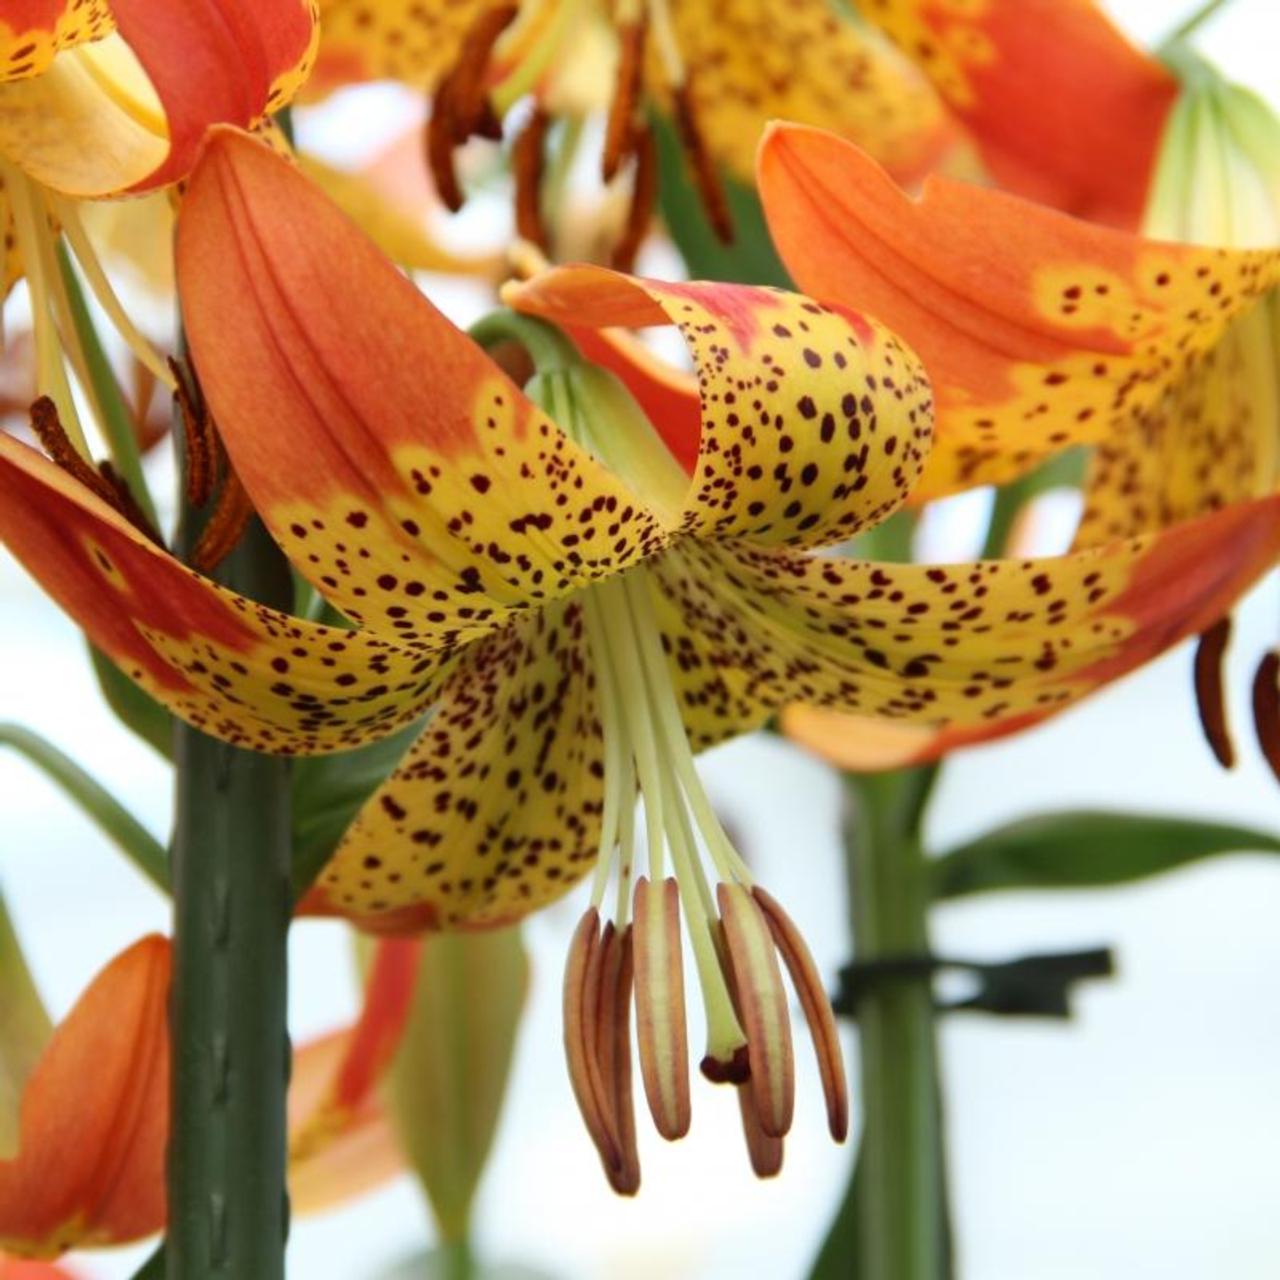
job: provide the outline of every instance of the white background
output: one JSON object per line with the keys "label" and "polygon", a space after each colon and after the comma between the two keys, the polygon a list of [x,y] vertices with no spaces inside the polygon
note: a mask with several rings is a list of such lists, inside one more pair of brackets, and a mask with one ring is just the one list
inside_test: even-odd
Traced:
{"label": "white background", "polygon": [[[1139,1277],[1269,1280],[1280,1273],[1280,930],[1280,867],[1258,856],[1199,866],[1144,887],[1092,894],[1006,895],[937,911],[938,950],[981,957],[1110,943],[1119,954],[1118,978],[1082,989],[1074,1022],[1054,1025],[955,1017],[942,1030],[951,1170],[961,1275],[972,1280],[1134,1280]],[[826,1144],[810,1062],[802,1062],[798,1119],[782,1178],[758,1185],[747,1175],[732,1098],[697,1086],[693,1134],[676,1148],[642,1138],[645,1189],[634,1203],[607,1193],[571,1100],[561,1061],[558,996],[563,953],[581,895],[529,923],[536,985],[520,1039],[512,1092],[479,1202],[478,1248],[487,1261],[521,1263],[565,1279],[802,1277],[844,1184],[851,1153]],[[931,819],[937,847],[1021,814],[1079,804],[1201,814],[1274,828],[1280,824],[1277,790],[1255,754],[1243,695],[1257,655],[1276,640],[1277,590],[1272,581],[1240,613],[1230,684],[1244,760],[1231,776],[1214,768],[1195,728],[1186,648],[1034,735],[970,754],[948,766]],[[0,754],[0,876],[48,1003],[61,1013],[104,960],[146,930],[166,928],[165,904],[29,766]],[[165,769],[112,721],[97,698],[76,633],[9,560],[0,557],[0,717],[34,726],[76,757],[162,835],[171,812]],[[764,878],[798,918],[828,974],[846,955],[834,777],[781,742],[742,740],[704,759],[714,800],[733,818]],[[429,1242],[431,1228],[414,1186],[406,1179],[348,1209],[294,1228],[289,1274],[319,1280],[370,1277]],[[347,1019],[355,1005],[345,933],[337,924],[300,924],[292,937],[292,1027],[300,1039]],[[1239,78],[1274,95],[1280,22],[1272,0],[1240,0],[1205,33],[1204,47]],[[1174,22],[1183,6],[1133,0],[1111,7],[1138,38],[1155,38]],[[84,1276],[127,1277],[147,1250],[135,1247],[78,1261]],[[331,120],[332,141],[339,152],[348,140]]]}

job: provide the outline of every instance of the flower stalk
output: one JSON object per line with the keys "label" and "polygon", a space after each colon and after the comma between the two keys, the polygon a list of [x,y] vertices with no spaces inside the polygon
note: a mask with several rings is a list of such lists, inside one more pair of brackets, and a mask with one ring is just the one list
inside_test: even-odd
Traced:
{"label": "flower stalk", "polygon": [[[857,1275],[868,1280],[944,1280],[951,1272],[947,1196],[933,995],[929,977],[893,976],[871,986],[857,1008],[863,1125],[856,1199]],[[928,953],[928,880],[920,827],[937,768],[930,766],[877,775],[847,775],[846,782],[850,810],[845,829],[852,922],[858,962]]]}
{"label": "flower stalk", "polygon": [[[174,1046],[169,1163],[170,1220],[167,1253],[168,1280],[270,1279],[283,1277],[287,1225],[285,1097],[290,1055],[286,1019],[286,944],[292,897],[290,885],[290,766],[286,759],[233,748],[179,722],[175,739],[177,802],[172,858],[174,909],[174,962],[171,1021]],[[217,580],[265,603],[287,608],[293,598],[288,563],[256,519],[216,572]],[[179,535],[179,550],[189,552],[199,539],[201,519],[187,508]]]}

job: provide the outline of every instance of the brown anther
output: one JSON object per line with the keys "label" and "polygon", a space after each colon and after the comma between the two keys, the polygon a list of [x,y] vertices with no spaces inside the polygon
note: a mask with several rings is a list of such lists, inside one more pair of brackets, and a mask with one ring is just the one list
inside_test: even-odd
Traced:
{"label": "brown anther", "polygon": [[743,1130],[752,1170],[759,1179],[775,1177],[782,1168],[784,1152],[783,1138],[767,1135],[761,1126],[752,1089],[748,1084],[737,1086],[737,1094]]}
{"label": "brown anther", "polygon": [[1256,672],[1252,690],[1252,704],[1257,737],[1264,756],[1277,780],[1280,781],[1280,654],[1272,650],[1263,657]]}
{"label": "brown anther", "polygon": [[1228,724],[1224,690],[1223,668],[1225,655],[1231,633],[1231,618],[1224,616],[1200,636],[1194,660],[1194,683],[1199,714],[1204,735],[1216,759],[1223,768],[1232,768],[1235,762],[1235,753]]}
{"label": "brown anther", "polygon": [[813,1041],[826,1104],[830,1134],[836,1142],[843,1142],[848,1135],[850,1113],[847,1082],[838,1030],[831,1004],[811,954],[795,925],[777,901],[759,886],[753,888],[753,895],[764,915],[778,951],[782,957],[801,1004]]}
{"label": "brown anther", "polygon": [[604,1102],[609,1109],[611,1126],[621,1158],[621,1168],[606,1171],[613,1190],[621,1195],[635,1195],[640,1185],[640,1170],[635,1121],[631,1063],[630,1010],[634,971],[631,929],[629,925],[619,932],[610,921],[605,927],[597,953],[601,956],[598,986],[595,1054]]}
{"label": "brown anther", "polygon": [[199,536],[189,558],[192,567],[204,573],[211,573],[238,544],[254,512],[253,506],[236,473],[227,462],[215,505]]}
{"label": "brown anther", "polygon": [[594,1079],[593,1063],[595,1058],[597,1003],[594,999],[588,1002],[588,982],[598,981],[600,969],[597,954],[601,942],[598,910],[592,906],[583,916],[570,945],[563,990],[563,1035],[570,1081],[582,1117],[611,1183],[622,1174],[624,1164],[621,1151],[608,1123],[608,1109]]}
{"label": "brown anther", "polygon": [[715,164],[707,148],[696,118],[688,82],[673,88],[676,127],[697,188],[704,211],[715,234],[723,244],[733,243],[734,229],[725,191]]}
{"label": "brown anther", "polygon": [[779,1139],[790,1130],[794,1108],[794,1060],[788,1007],[771,930],[763,912],[746,887],[722,882],[717,887],[717,897],[730,963],[731,987],[747,1039],[750,1079],[755,1115],[764,1134]]}
{"label": "brown anther", "polygon": [[545,251],[549,244],[541,208],[541,189],[544,170],[544,150],[546,137],[551,124],[551,116],[539,106],[534,112],[514,142],[511,155],[511,163],[514,182],[514,207],[516,228],[519,236]]}
{"label": "brown anther", "polygon": [[717,1084],[743,1084],[750,1079],[750,1063],[747,1045],[742,1045],[737,1047],[726,1060],[708,1054],[700,1060],[700,1072],[709,1082]]}
{"label": "brown anther", "polygon": [[118,474],[111,462],[104,460],[98,464],[98,471],[103,479],[111,489],[114,496],[113,505],[133,526],[159,547],[164,547],[163,539],[146,514],[139,505],[126,480]]}
{"label": "brown anther", "polygon": [[624,24],[617,29],[620,51],[618,71],[607,123],[602,158],[602,178],[609,183],[617,174],[625,157],[635,150],[637,122],[640,111],[647,23],[643,16],[638,20]]}
{"label": "brown anther", "polygon": [[638,1045],[646,1097],[657,1131],[669,1141],[686,1135],[691,1122],[687,1039],[677,883],[670,877],[655,889],[643,875],[636,882],[633,907],[633,936]]}
{"label": "brown anther", "polygon": [[182,422],[185,445],[185,496],[187,505],[198,508],[206,505],[212,496],[221,446],[204,402],[184,363],[171,357],[167,362],[175,380],[174,398]]}
{"label": "brown anther", "polygon": [[32,428],[47,456],[61,469],[115,509],[119,510],[116,492],[92,464],[81,455],[72,443],[62,424],[54,400],[42,395],[30,405],[30,420]]}
{"label": "brown anther", "polygon": [[520,11],[517,3],[489,7],[479,14],[463,38],[457,59],[435,88],[431,113],[426,132],[426,159],[442,202],[454,213],[462,207],[464,196],[454,167],[454,151],[475,134],[494,139],[501,138],[501,125],[488,99],[487,72],[494,44]]}
{"label": "brown anther", "polygon": [[611,254],[611,265],[617,270],[631,272],[653,214],[658,188],[658,170],[656,146],[651,131],[645,129],[636,136],[631,197],[621,235]]}

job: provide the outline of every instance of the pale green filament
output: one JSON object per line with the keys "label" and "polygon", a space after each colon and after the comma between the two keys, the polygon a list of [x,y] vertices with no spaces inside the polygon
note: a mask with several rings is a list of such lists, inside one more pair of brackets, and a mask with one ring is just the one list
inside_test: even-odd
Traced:
{"label": "pale green filament", "polygon": [[542,19],[543,11],[552,5],[556,5],[556,12],[547,22],[546,28],[525,57],[515,66],[511,73],[495,87],[491,94],[491,103],[500,118],[518,101],[533,90],[551,67],[564,41],[577,26],[583,7],[583,0],[545,0],[544,4],[531,11],[523,26]]}

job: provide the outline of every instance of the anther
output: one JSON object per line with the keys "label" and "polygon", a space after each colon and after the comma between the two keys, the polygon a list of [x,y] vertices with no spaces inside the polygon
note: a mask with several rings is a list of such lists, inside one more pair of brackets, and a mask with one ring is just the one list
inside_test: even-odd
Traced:
{"label": "anther", "polygon": [[207,504],[212,495],[220,446],[209,414],[186,366],[171,357],[167,363],[175,379],[174,398],[183,427],[185,444],[185,497],[188,506],[199,508]]}
{"label": "anther", "polygon": [[611,266],[620,271],[631,271],[651,219],[657,195],[658,175],[656,146],[651,132],[646,128],[637,135],[635,143],[631,196],[622,233],[611,254]]}
{"label": "anther", "polygon": [[254,512],[252,504],[237,475],[227,461],[216,503],[190,555],[191,566],[204,573],[211,573],[238,544]]}
{"label": "anther", "polygon": [[732,218],[723,186],[714,161],[708,150],[697,119],[689,85],[686,81],[672,88],[675,113],[675,123],[687,159],[690,165],[704,211],[715,234],[723,244],[733,243],[734,233]]}
{"label": "anther", "polygon": [[1256,672],[1252,690],[1252,704],[1257,737],[1263,754],[1276,778],[1280,782],[1280,654],[1272,650],[1263,657]]}
{"label": "anther", "polygon": [[762,1179],[776,1176],[782,1168],[784,1152],[784,1139],[766,1134],[761,1126],[752,1089],[749,1084],[741,1084],[736,1087],[742,1125],[751,1167],[756,1176]]}
{"label": "anther", "polygon": [[758,885],[751,891],[766,920],[778,951],[781,955],[799,999],[813,1040],[827,1111],[829,1131],[835,1142],[843,1142],[847,1137],[849,1126],[849,1098],[841,1046],[833,1010],[815,963],[799,931],[777,901]]}
{"label": "anther", "polygon": [[1223,667],[1231,632],[1231,618],[1225,615],[1200,636],[1194,660],[1194,683],[1199,714],[1204,735],[1218,763],[1224,768],[1232,768],[1235,762],[1235,753],[1228,724],[1224,690]]}
{"label": "anther", "polygon": [[541,208],[541,189],[544,170],[544,151],[546,137],[551,124],[551,116],[539,106],[513,143],[511,160],[514,183],[515,228],[521,238],[545,250],[549,244]]}
{"label": "anther", "polygon": [[610,107],[602,156],[602,177],[605,182],[612,181],[617,174],[626,155],[634,151],[642,84],[647,23],[642,14],[638,19],[620,25],[616,33],[621,47],[616,84]]}
{"label": "anther", "polygon": [[633,935],[638,1044],[646,1097],[658,1132],[670,1141],[683,1137],[690,1127],[691,1115],[682,956],[679,932],[679,898],[676,880],[668,877],[656,888],[643,875],[636,882],[633,909]]}
{"label": "anther", "polygon": [[611,1185],[618,1194],[633,1195],[640,1189],[640,1171],[635,1122],[631,1067],[630,1013],[634,968],[630,925],[618,931],[611,921],[605,927],[598,951],[601,957],[598,987],[595,1053],[603,1099],[610,1112],[613,1133],[621,1159],[618,1170],[606,1170]]}
{"label": "anther", "polygon": [[716,891],[730,963],[733,994],[747,1037],[749,1081],[755,1115],[763,1132],[771,1138],[783,1138],[791,1126],[794,1107],[794,1061],[788,1008],[771,931],[765,916],[749,890],[740,885],[721,882]]}

